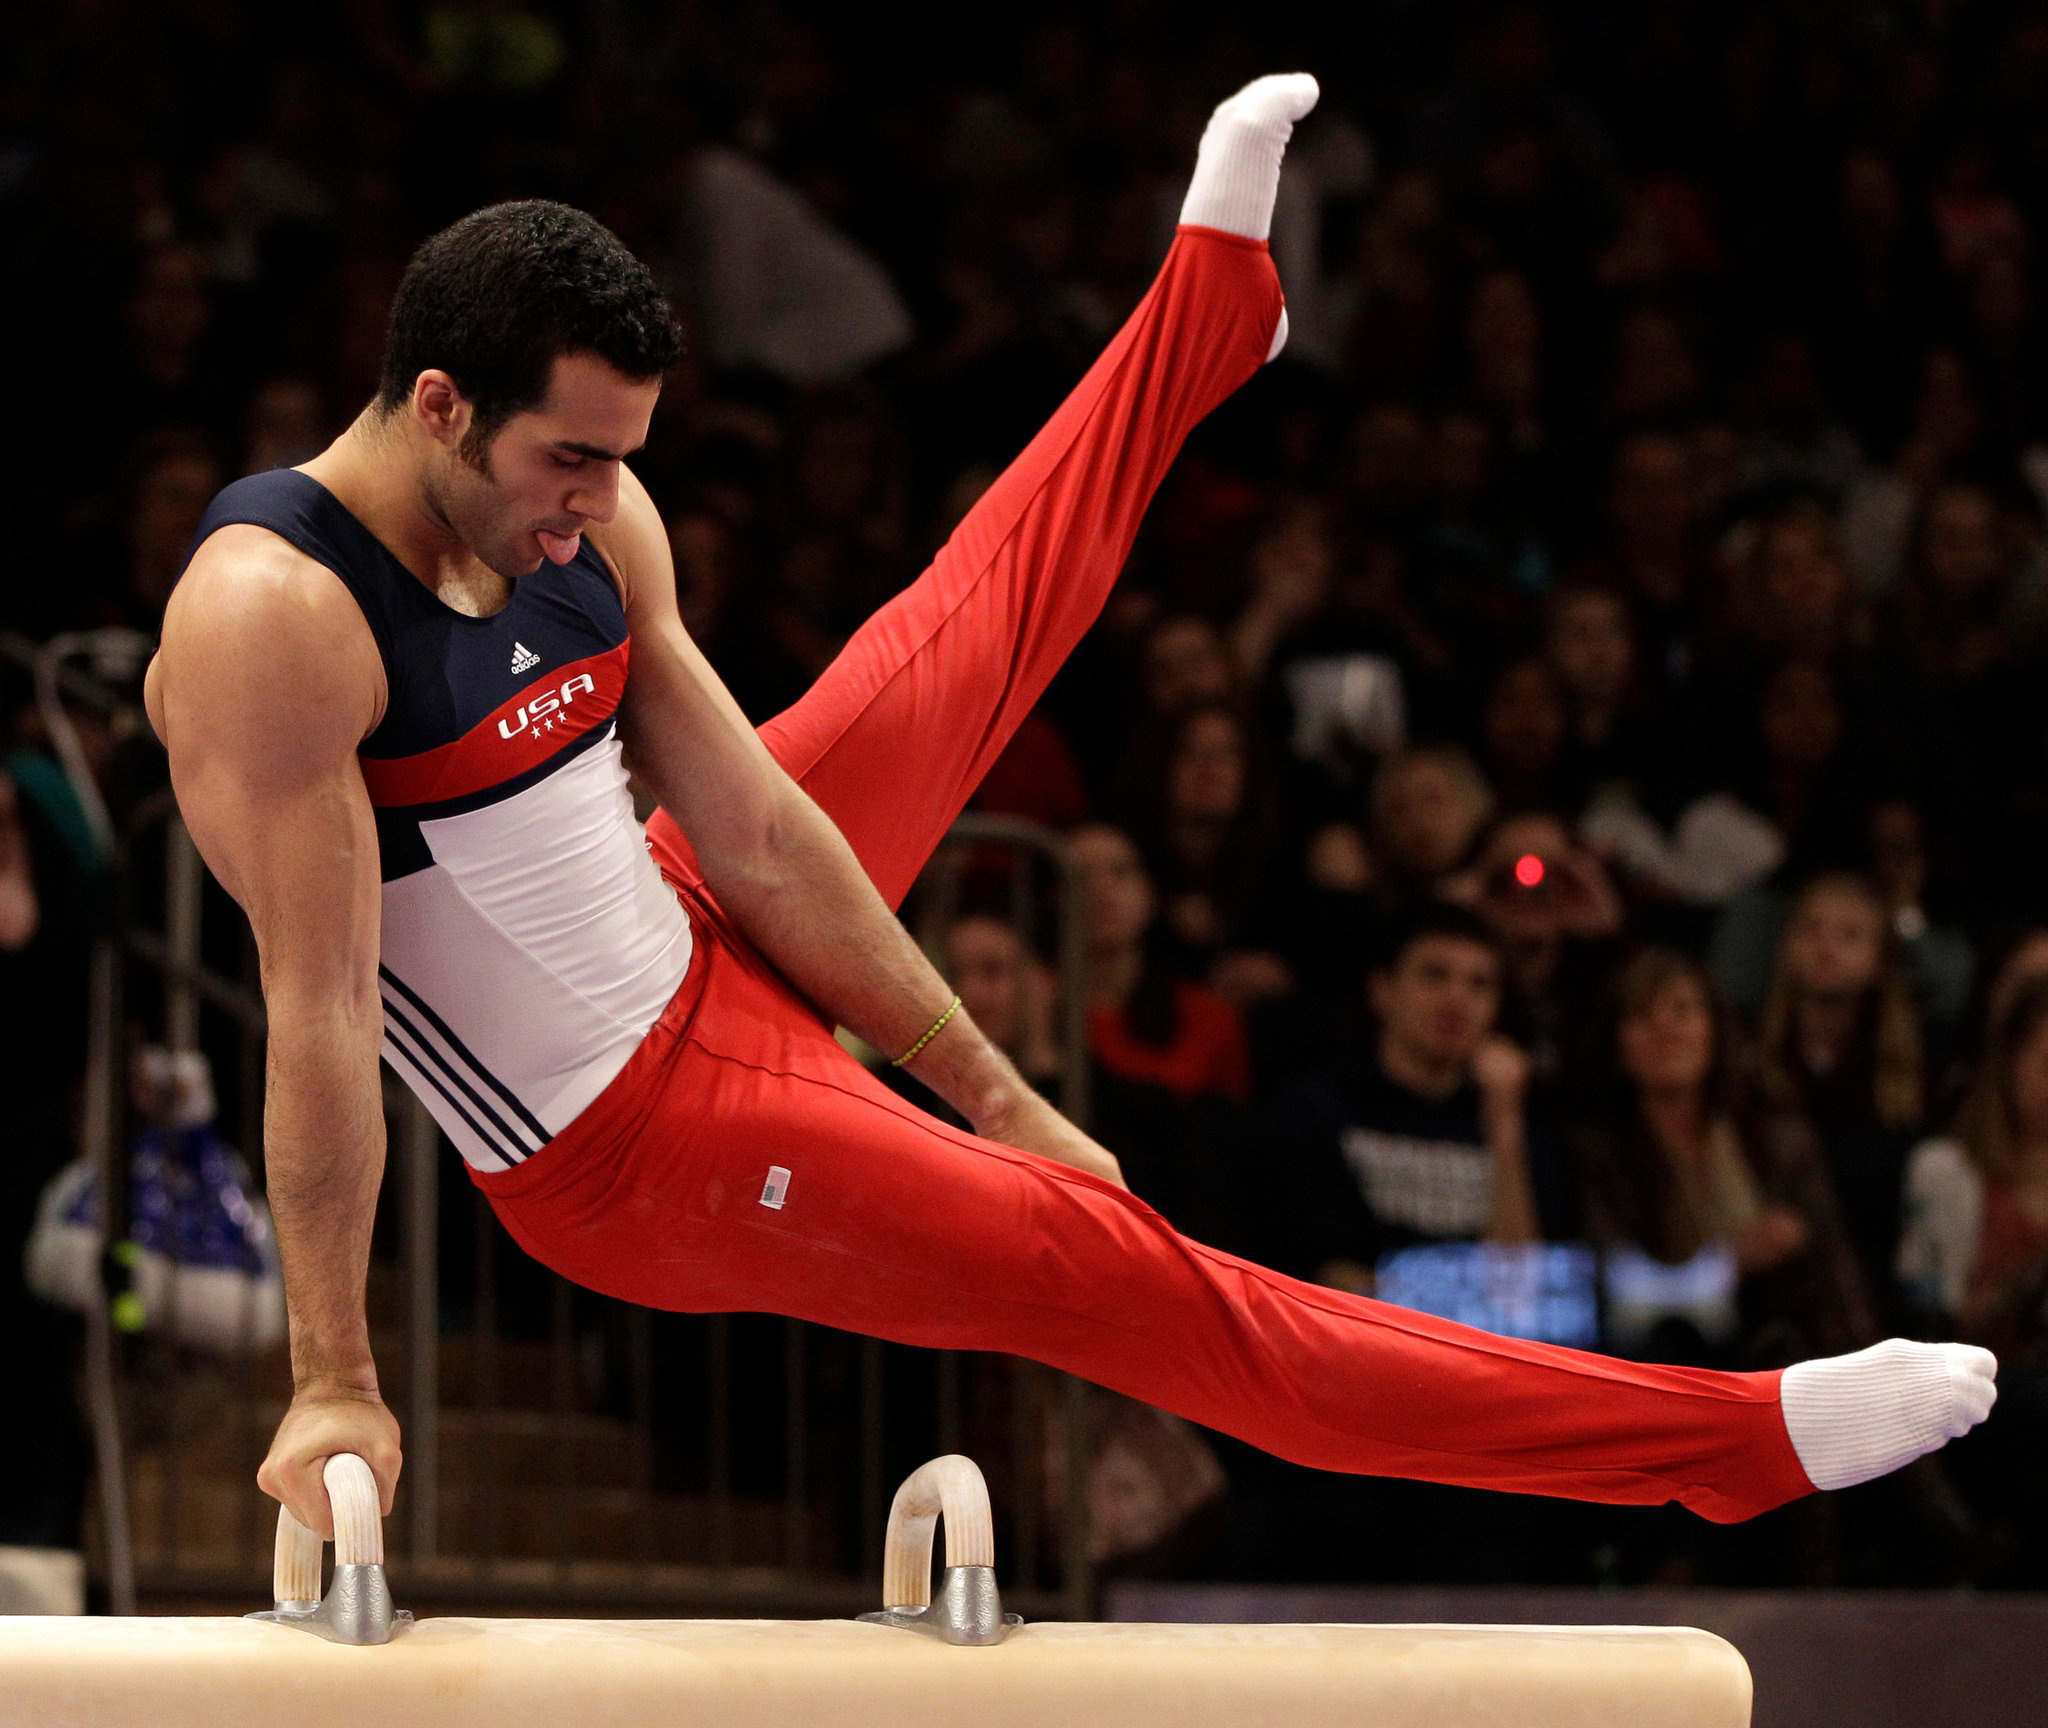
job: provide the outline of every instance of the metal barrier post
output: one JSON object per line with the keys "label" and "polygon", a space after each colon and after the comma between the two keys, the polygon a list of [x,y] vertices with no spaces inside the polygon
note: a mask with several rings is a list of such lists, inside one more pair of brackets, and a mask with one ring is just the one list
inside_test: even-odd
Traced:
{"label": "metal barrier post", "polygon": [[423,1105],[408,1095],[404,1105],[404,1162],[407,1198],[405,1239],[410,1381],[405,1481],[411,1500],[411,1553],[416,1562],[432,1561],[438,1554],[440,1483],[440,1357],[438,1280],[439,1155],[441,1142],[438,1125]]}
{"label": "metal barrier post", "polygon": [[182,818],[173,814],[165,826],[166,864],[166,944],[174,965],[164,970],[165,1042],[174,1054],[198,1051],[198,999],[190,978],[200,968],[203,868],[199,853]]}
{"label": "metal barrier post", "polygon": [[[190,980],[201,970],[204,867],[182,817],[173,810],[164,824],[164,935],[170,962],[162,971],[165,1046],[174,1057],[199,1052],[199,1000]],[[166,1550],[174,1569],[179,1559],[185,1524],[186,1411],[175,1397],[159,1500],[160,1520]],[[165,1243],[169,1275],[168,1309],[163,1328],[173,1340],[180,1336],[180,1316],[186,1288],[176,1242]]]}
{"label": "metal barrier post", "polygon": [[[116,1339],[105,1287],[98,1286],[86,1317],[86,1375],[107,1566],[110,1611],[118,1616],[137,1612],[133,1530],[116,1360]],[[108,937],[96,943],[92,956],[91,1011],[85,1092],[84,1153],[95,1174],[108,1242],[125,1207],[117,1206],[114,1187],[123,1163],[116,1155],[120,1116],[117,1061],[122,1019],[119,945]]]}

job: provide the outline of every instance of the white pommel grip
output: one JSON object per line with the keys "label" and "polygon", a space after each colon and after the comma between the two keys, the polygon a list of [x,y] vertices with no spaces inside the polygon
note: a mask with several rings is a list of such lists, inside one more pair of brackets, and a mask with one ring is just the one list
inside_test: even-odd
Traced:
{"label": "white pommel grip", "polygon": [[322,1591],[322,1541],[317,1534],[300,1523],[287,1507],[280,1505],[275,1541],[273,1599],[279,1607],[308,1608],[318,1604]]}
{"label": "white pommel grip", "polygon": [[946,1568],[994,1565],[993,1517],[988,1489],[979,1467],[965,1456],[952,1453],[929,1461],[905,1480],[892,1501],[885,1541],[884,1568],[884,1602],[891,1608],[920,1608],[931,1604],[931,1562],[936,1523],[943,1514],[946,1534]]}
{"label": "white pommel grip", "polygon": [[380,1492],[372,1470],[360,1456],[343,1453],[328,1458],[323,1477],[334,1522],[336,1565],[383,1565],[384,1559]]}
{"label": "white pommel grip", "polygon": [[[336,1454],[328,1459],[322,1475],[334,1523],[337,1566],[381,1565],[384,1560],[380,1494],[373,1472],[363,1459],[353,1454]],[[322,1539],[280,1506],[274,1561],[274,1600],[280,1604],[312,1604],[321,1600]]]}

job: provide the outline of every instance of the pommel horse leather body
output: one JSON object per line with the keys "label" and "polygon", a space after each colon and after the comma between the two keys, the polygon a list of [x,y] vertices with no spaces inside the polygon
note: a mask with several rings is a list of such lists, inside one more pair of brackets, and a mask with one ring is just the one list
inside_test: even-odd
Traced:
{"label": "pommel horse leather body", "polygon": [[[393,1617],[385,1590],[375,1481],[357,1458],[330,1459],[325,1478],[337,1529],[337,1586],[316,1615],[322,1572],[320,1539],[281,1513],[272,1615],[237,1619],[0,1618],[0,1728],[503,1728],[903,1728],[914,1722],[998,1728],[1464,1728],[1749,1728],[1752,1684],[1744,1658],[1725,1641],[1695,1629],[1436,1626],[1016,1624],[1000,1612],[987,1486],[972,1461],[954,1454],[922,1466],[895,1496],[885,1548],[885,1621],[596,1621]],[[383,1604],[379,1624],[345,1626],[333,1611],[343,1584],[359,1598],[366,1579]],[[930,1581],[935,1526],[945,1518],[947,1584],[935,1598]]]}
{"label": "pommel horse leather body", "polygon": [[1746,1663],[1727,1642],[1688,1629],[1028,1624],[990,1648],[951,1647],[912,1632],[844,1621],[620,1621],[429,1618],[378,1649],[332,1644],[290,1627],[235,1619],[18,1619],[0,1619],[0,1724],[7,1728],[591,1728],[903,1728],[918,1723],[1004,1728],[1428,1728],[1747,1728],[1752,1691]]}

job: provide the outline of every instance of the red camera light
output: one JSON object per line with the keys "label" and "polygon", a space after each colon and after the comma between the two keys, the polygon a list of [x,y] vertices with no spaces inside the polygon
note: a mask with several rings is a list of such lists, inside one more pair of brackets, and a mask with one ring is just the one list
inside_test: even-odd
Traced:
{"label": "red camera light", "polygon": [[1542,859],[1534,854],[1524,854],[1516,860],[1513,869],[1514,880],[1522,887],[1532,889],[1540,885],[1545,878],[1546,868]]}

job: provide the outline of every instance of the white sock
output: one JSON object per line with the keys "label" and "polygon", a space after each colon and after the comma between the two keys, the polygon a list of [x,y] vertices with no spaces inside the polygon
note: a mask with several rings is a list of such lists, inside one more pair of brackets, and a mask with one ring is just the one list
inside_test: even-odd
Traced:
{"label": "white sock", "polygon": [[1783,1371],[1780,1404],[1794,1449],[1809,1479],[1820,1489],[1843,1488],[1881,1476],[1969,1431],[1988,1415],[1996,1399],[1996,1359],[1987,1349],[1952,1343],[1930,1344],[1892,1339],[1851,1354],[1799,1363]]}
{"label": "white sock", "polygon": [[1260,241],[1268,240],[1281,162],[1294,122],[1306,115],[1319,99],[1319,87],[1311,75],[1299,73],[1259,77],[1219,105],[1213,112],[1200,143],[1196,167],[1178,220],[1183,224],[1205,226]]}

